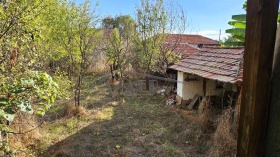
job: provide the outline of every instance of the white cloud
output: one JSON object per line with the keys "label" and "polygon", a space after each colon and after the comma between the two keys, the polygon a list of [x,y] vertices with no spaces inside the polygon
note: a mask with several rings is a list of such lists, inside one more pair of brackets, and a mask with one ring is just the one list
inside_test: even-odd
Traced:
{"label": "white cloud", "polygon": [[[219,40],[219,36],[220,32],[219,30],[203,30],[205,31],[192,32],[189,34],[195,34],[204,36],[215,40]],[[222,40],[226,37],[230,35],[228,34],[223,31],[221,31],[221,34],[220,39]]]}

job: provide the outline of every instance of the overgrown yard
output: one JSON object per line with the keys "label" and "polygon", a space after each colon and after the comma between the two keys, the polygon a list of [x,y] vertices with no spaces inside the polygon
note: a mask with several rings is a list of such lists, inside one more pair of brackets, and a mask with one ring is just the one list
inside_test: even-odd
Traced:
{"label": "overgrown yard", "polygon": [[195,121],[198,115],[191,111],[179,111],[173,107],[166,107],[164,104],[164,97],[160,95],[150,93],[134,94],[125,95],[123,99],[112,98],[106,82],[97,83],[91,78],[87,78],[88,84],[83,92],[85,93],[83,100],[84,108],[80,108],[77,112],[72,105],[67,103],[59,107],[54,107],[53,110],[57,110],[48,115],[47,121],[40,130],[41,137],[39,142],[35,143],[33,148],[37,153],[38,156],[69,156],[73,157],[110,156],[129,156],[133,157],[138,156],[203,156],[198,154],[197,143],[199,143],[199,132],[198,125]]}

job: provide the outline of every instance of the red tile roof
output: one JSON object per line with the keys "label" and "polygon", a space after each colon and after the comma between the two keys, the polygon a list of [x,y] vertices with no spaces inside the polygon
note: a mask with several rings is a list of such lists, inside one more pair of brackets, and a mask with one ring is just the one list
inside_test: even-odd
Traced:
{"label": "red tile roof", "polygon": [[189,56],[198,52],[199,52],[200,48],[199,49],[198,45],[214,46],[218,46],[219,44],[218,42],[209,38],[201,36],[202,35],[197,35],[179,34],[168,34],[162,46],[162,47],[171,51],[177,54],[180,54],[184,56],[184,57]]}
{"label": "red tile roof", "polygon": [[243,57],[244,49],[241,47],[234,48],[212,47],[206,47],[208,48],[203,48],[197,53],[187,57],[181,61],[170,67],[173,69],[180,71],[197,75],[208,79],[217,80],[222,82],[237,83],[242,83],[243,75]]}
{"label": "red tile roof", "polygon": [[166,49],[167,49],[177,54],[181,54],[186,57],[187,56],[189,56],[198,52],[199,52],[200,48],[193,46],[187,43],[168,43],[164,42],[162,45],[163,48]]}
{"label": "red tile roof", "polygon": [[208,45],[206,44],[215,45],[219,45],[218,41],[213,40],[209,38],[199,35],[180,34],[168,34],[167,38],[166,38],[165,42],[176,42],[192,44],[203,44]]}

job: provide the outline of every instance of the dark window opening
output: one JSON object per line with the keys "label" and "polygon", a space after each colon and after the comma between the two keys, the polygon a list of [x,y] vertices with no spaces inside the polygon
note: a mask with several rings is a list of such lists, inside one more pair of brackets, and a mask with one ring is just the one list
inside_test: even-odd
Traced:
{"label": "dark window opening", "polygon": [[198,76],[191,74],[186,74],[186,76],[184,80],[185,81],[187,82],[192,81],[198,81],[198,79],[199,81]]}
{"label": "dark window opening", "polygon": [[216,89],[223,89],[224,83],[219,81],[216,81]]}

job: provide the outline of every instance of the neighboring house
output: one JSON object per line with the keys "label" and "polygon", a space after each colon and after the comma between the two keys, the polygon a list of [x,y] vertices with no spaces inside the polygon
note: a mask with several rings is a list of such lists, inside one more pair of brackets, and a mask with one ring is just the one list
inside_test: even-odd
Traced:
{"label": "neighboring house", "polygon": [[219,46],[219,45],[218,41],[213,40],[209,38],[199,35],[180,34],[168,34],[164,42],[163,43],[162,47],[171,51],[183,57],[183,58],[199,52],[200,49],[205,46]]}
{"label": "neighboring house", "polygon": [[225,47],[204,47],[197,53],[189,56],[177,63],[170,67],[170,68],[178,71],[177,81],[177,100],[178,104],[190,102],[190,100],[199,96],[218,96],[223,97],[226,92],[239,92],[242,81],[243,75],[243,58],[244,48],[242,47],[229,48]]}

